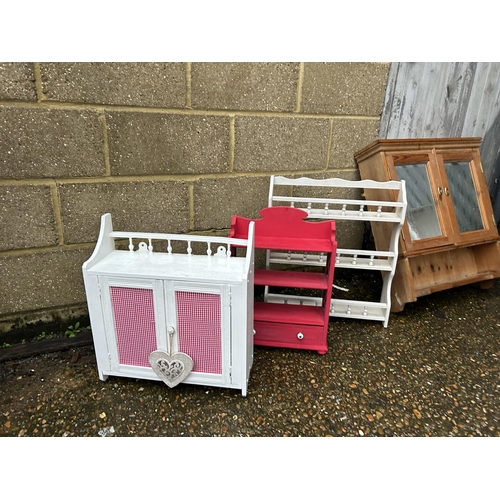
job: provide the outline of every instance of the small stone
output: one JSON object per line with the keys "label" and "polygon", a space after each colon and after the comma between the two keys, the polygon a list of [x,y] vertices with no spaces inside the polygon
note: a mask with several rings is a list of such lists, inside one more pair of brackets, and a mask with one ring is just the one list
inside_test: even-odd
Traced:
{"label": "small stone", "polygon": [[99,417],[102,419],[106,418],[106,414],[107,413],[103,412],[99,414]]}
{"label": "small stone", "polygon": [[419,410],[415,409],[413,409],[413,412],[418,419],[421,419],[422,417],[422,416]]}

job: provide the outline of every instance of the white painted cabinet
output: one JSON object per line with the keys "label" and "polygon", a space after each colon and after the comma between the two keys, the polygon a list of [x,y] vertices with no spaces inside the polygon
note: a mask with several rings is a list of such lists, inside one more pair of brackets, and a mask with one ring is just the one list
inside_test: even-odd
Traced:
{"label": "white painted cabinet", "polygon": [[[253,227],[248,239],[236,241],[225,238],[162,234],[113,232],[110,214],[105,214],[102,219],[101,233],[94,253],[83,267],[84,278],[100,379],[105,380],[110,375],[156,380],[161,380],[153,366],[150,357],[152,352],[164,352],[168,360],[179,354],[192,358],[193,366],[183,383],[205,385],[240,389],[245,396],[253,358]],[[231,257],[230,244],[247,247],[246,257]],[[129,239],[129,250],[116,250],[114,239]],[[158,239],[168,244],[166,252],[153,251]],[[186,252],[176,253],[171,249],[174,244],[185,246]],[[192,250],[195,245],[203,249],[201,255]]]}

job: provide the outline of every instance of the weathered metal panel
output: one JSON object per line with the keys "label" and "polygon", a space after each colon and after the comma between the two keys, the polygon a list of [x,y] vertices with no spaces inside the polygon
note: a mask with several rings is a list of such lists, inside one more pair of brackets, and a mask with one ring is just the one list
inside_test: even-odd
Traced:
{"label": "weathered metal panel", "polygon": [[500,62],[402,62],[391,64],[379,132],[379,138],[476,137],[482,137],[481,154],[485,174],[494,206],[496,220],[500,222]]}

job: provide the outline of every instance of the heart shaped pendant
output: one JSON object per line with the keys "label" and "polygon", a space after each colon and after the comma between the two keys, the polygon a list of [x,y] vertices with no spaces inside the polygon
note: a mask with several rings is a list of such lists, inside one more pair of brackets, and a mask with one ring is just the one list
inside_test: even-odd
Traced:
{"label": "heart shaped pendant", "polygon": [[194,364],[191,357],[184,353],[177,353],[170,356],[167,352],[160,350],[151,352],[149,356],[149,362],[152,368],[159,378],[167,385],[172,388],[179,384],[188,376],[192,369]]}

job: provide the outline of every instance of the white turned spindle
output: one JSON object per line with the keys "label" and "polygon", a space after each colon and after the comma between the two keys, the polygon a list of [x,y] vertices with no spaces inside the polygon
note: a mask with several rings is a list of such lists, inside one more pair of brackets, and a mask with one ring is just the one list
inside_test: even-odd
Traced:
{"label": "white turned spindle", "polygon": [[207,255],[210,256],[212,255],[211,247],[210,242],[207,242]]}
{"label": "white turned spindle", "polygon": [[349,304],[347,307],[347,315],[350,315],[351,313],[351,307]]}
{"label": "white turned spindle", "polygon": [[342,207],[342,215],[345,215],[346,211],[346,204],[343,204]]}
{"label": "white turned spindle", "polygon": [[327,215],[328,213],[329,208],[329,204],[327,203],[326,202],[324,209],[324,214]]}
{"label": "white turned spindle", "polygon": [[357,263],[357,255],[355,255],[353,256],[352,265],[356,265]]}
{"label": "white turned spindle", "polygon": [[382,210],[382,206],[378,206],[377,213],[377,217],[381,217]]}
{"label": "white turned spindle", "polygon": [[359,215],[362,216],[363,216],[364,209],[364,205],[360,205],[359,211]]}
{"label": "white turned spindle", "polygon": [[312,205],[310,201],[307,206],[307,211],[309,215],[311,213]]}
{"label": "white turned spindle", "polygon": [[151,254],[153,251],[152,241],[151,238],[148,238],[149,246],[148,244],[148,249]]}
{"label": "white turned spindle", "polygon": [[369,266],[373,266],[374,264],[374,255],[371,255],[370,257]]}
{"label": "white turned spindle", "polygon": [[367,310],[367,306],[364,306],[363,312],[362,314],[363,316],[367,316],[368,312]]}
{"label": "white turned spindle", "polygon": [[171,241],[170,239],[167,240],[168,244],[167,249],[168,254],[172,254],[172,250]]}
{"label": "white turned spindle", "polygon": [[134,245],[132,239],[133,238],[129,238],[129,247],[128,245],[129,251],[133,251],[134,249]]}

